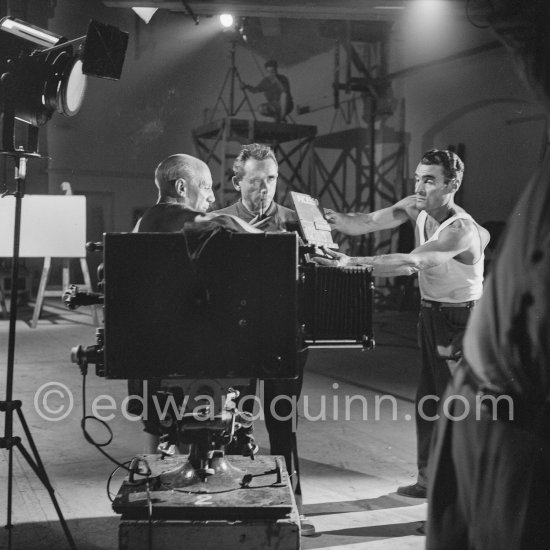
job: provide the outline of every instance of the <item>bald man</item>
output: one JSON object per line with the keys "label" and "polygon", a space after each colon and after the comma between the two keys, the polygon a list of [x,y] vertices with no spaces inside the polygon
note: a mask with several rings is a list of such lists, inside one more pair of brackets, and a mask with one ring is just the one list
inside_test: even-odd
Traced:
{"label": "bald man", "polygon": [[215,200],[212,188],[212,177],[208,166],[202,161],[190,155],[184,154],[176,154],[168,157],[159,164],[155,171],[155,184],[158,189],[158,200],[156,205],[148,209],[136,225],[133,232],[173,232],[180,231],[186,222],[193,222],[200,215],[204,214]]}

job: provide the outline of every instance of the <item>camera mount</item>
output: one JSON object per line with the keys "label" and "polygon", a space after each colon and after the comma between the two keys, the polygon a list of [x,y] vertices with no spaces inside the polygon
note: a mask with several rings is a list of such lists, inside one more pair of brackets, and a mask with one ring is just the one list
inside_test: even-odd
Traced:
{"label": "camera mount", "polygon": [[[185,396],[184,401],[179,410],[167,413],[161,423],[163,434],[159,447],[160,455],[169,454],[169,450],[183,444],[189,444],[189,452],[186,460],[175,467],[164,472],[158,480],[165,489],[185,488],[190,491],[205,492],[215,492],[238,489],[244,482],[245,470],[232,466],[226,457],[226,452],[232,450],[253,460],[257,447],[253,444],[252,433],[253,418],[250,413],[239,411],[234,403],[240,392],[230,388],[228,380],[181,380],[162,382],[173,385],[164,393],[165,399],[161,406],[162,410],[167,411],[167,402],[173,404],[175,395]],[[209,402],[190,407],[189,402],[199,403],[203,400]],[[243,384],[249,381],[235,380],[231,384]],[[181,412],[187,403],[186,413]],[[157,396],[162,396],[163,392],[157,392]]]}

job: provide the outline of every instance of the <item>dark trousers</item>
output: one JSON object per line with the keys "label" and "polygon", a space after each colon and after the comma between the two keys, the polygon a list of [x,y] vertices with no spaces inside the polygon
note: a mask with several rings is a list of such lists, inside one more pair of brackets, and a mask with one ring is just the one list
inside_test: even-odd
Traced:
{"label": "dark trousers", "polygon": [[[302,390],[304,368],[307,358],[307,349],[298,353],[298,378],[287,380],[261,380],[263,395],[259,396],[261,400],[270,444],[270,454],[275,455],[282,455],[285,460],[287,470],[290,476],[292,486],[300,513],[301,513],[301,493],[298,451],[296,432],[298,413],[296,406]],[[241,394],[239,400],[239,408],[248,412],[253,412],[254,401],[245,397],[255,395],[256,389],[256,379],[248,386],[238,388]]]}
{"label": "dark trousers", "polygon": [[443,417],[437,422],[430,466],[430,480],[428,496],[427,550],[547,550],[550,546],[550,404],[539,398],[511,396],[513,414],[510,420],[509,401],[503,402],[502,415],[489,401],[481,406],[479,390],[468,381],[468,371],[461,366],[448,390],[448,395],[460,396],[462,401],[454,399],[451,403],[448,417]]}
{"label": "dark trousers", "polygon": [[282,121],[292,110],[292,105],[288,105],[284,112],[282,112],[282,107],[280,101],[270,101],[265,103],[260,104],[259,109],[260,114],[269,117],[274,118],[276,122]]}
{"label": "dark trousers", "polygon": [[462,340],[471,309],[468,307],[447,308],[443,307],[421,307],[419,318],[419,340],[422,356],[422,367],[415,400],[417,440],[417,450],[418,484],[427,487],[427,469],[431,442],[435,421],[439,412],[441,399],[452,376],[452,371],[462,355]]}

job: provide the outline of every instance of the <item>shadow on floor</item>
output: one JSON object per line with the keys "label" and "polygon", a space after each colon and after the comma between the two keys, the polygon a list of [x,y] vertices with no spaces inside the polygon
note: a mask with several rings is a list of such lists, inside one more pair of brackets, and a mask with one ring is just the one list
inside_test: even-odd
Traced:
{"label": "shadow on floor", "polygon": [[318,544],[307,544],[308,548],[323,548],[341,545],[345,550],[345,543],[351,544],[358,541],[348,539],[356,538],[367,544],[370,538],[375,540],[413,536],[424,536],[419,530],[424,522],[418,521],[411,522],[394,524],[370,526],[344,529],[340,529],[333,531],[324,531],[318,532],[317,537],[319,537]]}
{"label": "shadow on floor", "polygon": [[409,499],[404,499],[396,495],[395,496],[391,495],[384,495],[370,499],[366,499],[308,504],[304,505],[304,513],[309,516],[337,514],[352,512],[357,512],[375,510],[381,510],[395,508],[402,508],[408,506],[416,506],[419,502],[414,502]]}
{"label": "shadow on floor", "polygon": [[[119,517],[95,517],[91,518],[68,519],[67,524],[78,550],[115,550],[118,546],[118,533]],[[59,521],[43,521],[41,522],[15,523],[12,530],[12,549],[17,550],[60,550],[69,549],[70,546]],[[6,530],[2,529],[0,536],[0,549],[8,548],[8,535]]]}

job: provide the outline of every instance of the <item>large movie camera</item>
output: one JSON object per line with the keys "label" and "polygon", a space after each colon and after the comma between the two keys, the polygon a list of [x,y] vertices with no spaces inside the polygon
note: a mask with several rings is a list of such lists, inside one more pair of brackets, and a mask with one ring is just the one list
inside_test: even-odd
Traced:
{"label": "large movie camera", "polygon": [[104,304],[104,328],[98,329],[96,346],[73,348],[74,362],[96,364],[96,375],[114,379],[185,378],[296,378],[296,352],[303,347],[361,346],[366,349],[374,347],[372,324],[373,286],[369,270],[345,271],[309,262],[310,246],[298,246],[298,236],[293,233],[241,234],[219,233],[208,240],[198,253],[190,253],[188,237],[183,233],[114,233],[104,235],[104,243],[89,243],[96,250],[103,250],[104,262],[100,271],[102,293],[81,292],[74,285],[64,294],[65,303],[71,310],[83,305]]}
{"label": "large movie camera", "polygon": [[107,378],[161,381],[164,395],[175,395],[179,386],[181,395],[212,395],[211,404],[186,412],[177,420],[165,422],[164,426],[171,442],[184,441],[191,444],[189,460],[177,483],[187,486],[214,473],[228,473],[227,465],[223,463],[223,450],[241,433],[250,427],[250,418],[236,408],[234,386],[249,384],[250,379],[289,379],[298,377],[298,352],[305,347],[347,345],[371,348],[374,344],[372,333],[372,283],[369,271],[346,272],[307,261],[311,247],[300,247],[296,233],[241,234],[219,231],[207,236],[186,233],[125,233],[104,235],[102,294],[81,293],[74,287],[66,293],[66,303],[71,309],[83,304],[100,303],[104,304],[104,327],[97,329],[97,344],[73,348],[71,359],[85,369],[89,363],[96,365],[96,374]]}

